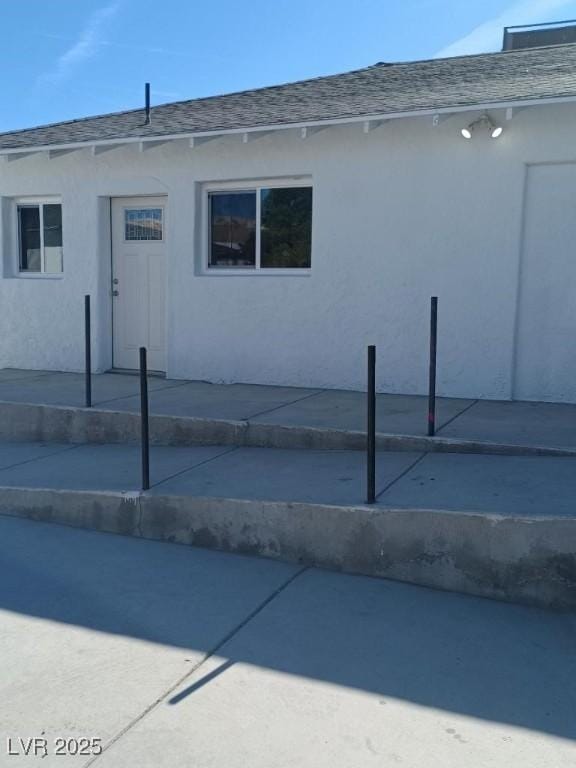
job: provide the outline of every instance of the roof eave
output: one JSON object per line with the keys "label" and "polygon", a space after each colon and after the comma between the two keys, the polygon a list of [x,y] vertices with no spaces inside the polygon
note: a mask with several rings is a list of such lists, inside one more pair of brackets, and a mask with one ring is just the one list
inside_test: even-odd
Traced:
{"label": "roof eave", "polygon": [[503,109],[514,109],[576,102],[576,95],[548,97],[479,103],[457,106],[408,110],[390,113],[377,113],[365,115],[288,123],[266,124],[256,126],[216,129],[205,131],[191,131],[173,134],[149,134],[145,136],[136,136],[54,144],[36,145],[23,145],[13,148],[0,148],[0,156],[19,155],[65,150],[77,150],[99,146],[126,145],[151,142],[165,142],[198,138],[282,131],[296,129],[345,125],[372,122],[440,115],[454,115],[469,112]]}

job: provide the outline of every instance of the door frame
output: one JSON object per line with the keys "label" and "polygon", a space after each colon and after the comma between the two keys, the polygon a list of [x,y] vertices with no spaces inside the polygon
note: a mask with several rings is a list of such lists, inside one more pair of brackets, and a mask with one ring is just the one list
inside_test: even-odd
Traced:
{"label": "door frame", "polygon": [[[115,332],[116,326],[114,306],[114,226],[113,207],[114,201],[128,199],[145,201],[150,199],[163,198],[163,242],[166,249],[165,254],[166,259],[165,282],[165,304],[164,308],[165,334],[164,342],[165,348],[165,368],[168,368],[168,329],[169,283],[168,279],[169,257],[168,244],[169,240],[167,235],[168,231],[169,210],[168,201],[169,196],[166,191],[155,193],[127,194],[115,194],[109,196],[109,229],[110,251],[109,291],[110,303],[110,317],[111,371],[120,373],[137,374],[139,369],[128,369],[116,366],[115,355]],[[159,376],[163,377],[167,375],[167,370],[148,370],[149,375]]]}

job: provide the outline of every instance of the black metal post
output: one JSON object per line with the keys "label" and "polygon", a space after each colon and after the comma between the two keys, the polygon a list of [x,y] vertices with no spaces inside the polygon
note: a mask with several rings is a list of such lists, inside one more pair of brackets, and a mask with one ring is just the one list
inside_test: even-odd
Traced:
{"label": "black metal post", "polygon": [[431,297],[431,304],[430,327],[430,348],[429,371],[429,388],[428,411],[428,436],[435,436],[436,407],[436,371],[437,349],[437,321],[438,297]]}
{"label": "black metal post", "polygon": [[147,369],[147,351],[145,347],[141,347],[139,351],[140,355],[140,382],[141,404],[141,444],[142,466],[142,490],[149,490],[150,486],[149,459],[149,413],[148,392]]}
{"label": "black metal post", "polygon": [[145,124],[148,125],[151,123],[151,118],[150,95],[150,83],[145,83]]}
{"label": "black metal post", "polygon": [[86,408],[92,408],[91,369],[91,314],[90,295],[86,295],[85,298],[85,402]]}
{"label": "black metal post", "polygon": [[367,391],[367,488],[366,503],[371,504],[375,503],[376,497],[376,347],[372,345],[368,347]]}

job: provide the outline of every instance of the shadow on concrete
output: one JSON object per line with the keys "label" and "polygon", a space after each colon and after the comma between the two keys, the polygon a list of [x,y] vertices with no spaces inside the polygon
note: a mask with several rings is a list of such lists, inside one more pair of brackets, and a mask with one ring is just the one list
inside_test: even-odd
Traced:
{"label": "shadow on concrete", "polygon": [[168,704],[173,705],[178,704],[189,696],[202,688],[210,682],[218,677],[233,666],[234,662],[229,659],[191,685],[168,700]]}
{"label": "shadow on concrete", "polygon": [[171,698],[174,706],[238,662],[416,703],[422,706],[552,734],[568,739],[576,739],[576,630],[575,617],[373,579],[309,570],[294,578],[299,569],[291,565],[0,517],[0,610],[180,648],[217,654],[227,659],[224,665]]}

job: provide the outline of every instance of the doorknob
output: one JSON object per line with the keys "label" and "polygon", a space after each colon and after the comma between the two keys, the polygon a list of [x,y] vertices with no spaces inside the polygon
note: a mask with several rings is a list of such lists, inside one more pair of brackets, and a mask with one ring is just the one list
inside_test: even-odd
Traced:
{"label": "doorknob", "polygon": [[113,290],[112,292],[112,296],[116,297],[119,296],[119,291],[117,290]]}
{"label": "doorknob", "polygon": [[119,282],[120,281],[116,278],[113,279],[113,284],[116,284],[116,286]]}

